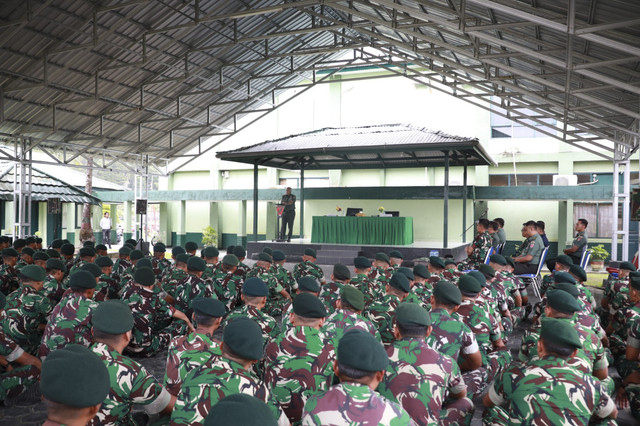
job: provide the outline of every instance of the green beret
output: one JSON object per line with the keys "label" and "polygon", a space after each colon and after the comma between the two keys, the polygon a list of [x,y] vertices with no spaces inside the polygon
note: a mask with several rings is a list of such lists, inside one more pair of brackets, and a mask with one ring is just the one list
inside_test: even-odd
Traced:
{"label": "green beret", "polygon": [[62,248],[60,247],[64,244],[62,240],[60,239],[54,239],[51,244],[51,248],[55,249],[58,248]]}
{"label": "green beret", "polygon": [[70,244],[63,244],[60,249],[61,254],[69,256],[74,254],[75,253],[75,249],[74,245]]}
{"label": "green beret", "polygon": [[397,270],[397,272],[399,272],[405,275],[409,280],[409,281],[413,281],[415,278],[414,274],[412,269],[407,267],[399,267]]}
{"label": "green beret", "polygon": [[33,260],[43,260],[45,261],[49,259],[51,257],[44,251],[37,251],[33,256]]}
{"label": "green beret", "polygon": [[248,296],[257,297],[264,297],[268,296],[269,292],[268,288],[264,281],[257,277],[251,277],[245,281],[242,287],[242,293]]}
{"label": "green beret", "polygon": [[128,244],[134,246],[138,243],[137,242],[135,239],[131,238],[125,241],[125,244]]}
{"label": "green beret", "polygon": [[554,273],[554,282],[559,283],[565,282],[574,285],[577,283],[576,279],[570,274],[566,272],[562,271],[557,271],[555,272]]}
{"label": "green beret", "polygon": [[15,249],[19,249],[25,247],[26,245],[26,241],[23,239],[19,239],[19,238],[15,240],[14,239],[13,246]]}
{"label": "green beret", "polygon": [[[44,281],[46,278],[46,273],[45,269],[39,266],[35,265],[26,265],[19,271],[20,275],[37,282]],[[95,284],[95,279],[94,282]]]}
{"label": "green beret", "polygon": [[6,297],[4,293],[0,292],[0,310],[4,309],[4,308],[6,304]]}
{"label": "green beret", "polygon": [[507,261],[505,257],[499,254],[494,254],[489,257],[490,262],[503,266],[505,266],[507,265]]}
{"label": "green beret", "polygon": [[363,293],[355,287],[351,285],[344,285],[341,290],[340,295],[341,300],[345,302],[356,310],[361,312],[365,306]]}
{"label": "green beret", "polygon": [[583,347],[577,332],[571,322],[553,318],[542,318],[541,325],[540,338],[553,343],[562,347],[565,347],[578,349]]}
{"label": "green beret", "polygon": [[155,275],[152,269],[147,267],[143,267],[141,268],[136,268],[134,274],[134,278],[135,282],[143,286],[151,286],[155,284]]}
{"label": "green beret", "polygon": [[640,271],[631,271],[628,276],[631,278],[633,277],[640,278]]}
{"label": "green beret", "polygon": [[351,278],[351,274],[349,269],[346,265],[340,264],[335,264],[333,270],[333,275],[335,279],[340,280],[347,280]]}
{"label": "green beret", "polygon": [[316,252],[314,249],[310,248],[306,248],[304,251],[304,255],[310,256],[314,258],[318,257],[317,256]]}
{"label": "green beret", "polygon": [[562,254],[556,257],[555,262],[563,265],[569,267],[574,264],[570,256]]}
{"label": "green beret", "polygon": [[108,300],[98,304],[98,307],[93,311],[91,321],[94,328],[102,332],[113,335],[119,335],[132,330],[134,326],[134,318],[130,308],[127,304],[120,300]]}
{"label": "green beret", "polygon": [[263,354],[263,348],[264,340],[260,326],[253,320],[247,317],[239,317],[229,322],[225,327],[223,333],[223,343],[232,353],[245,360],[258,360],[262,358]]}
{"label": "green beret", "polygon": [[570,273],[574,275],[578,280],[583,281],[587,281],[587,276],[586,272],[583,268],[578,265],[574,265],[576,264],[570,266]]}
{"label": "green beret", "polygon": [[165,245],[161,243],[158,243],[153,246],[153,252],[163,253],[166,252],[166,247]]}
{"label": "green beret", "polygon": [[619,266],[619,269],[623,269],[636,272],[635,271],[638,269],[630,262],[626,261],[622,262],[621,262]]}
{"label": "green beret", "polygon": [[238,258],[234,255],[232,254],[228,254],[224,256],[222,260],[222,263],[229,266],[238,266],[239,262]]}
{"label": "green beret", "polygon": [[402,253],[397,250],[393,250],[389,252],[389,257],[392,258],[392,257],[395,258],[404,259]]}
{"label": "green beret", "polygon": [[451,283],[447,281],[439,281],[434,288],[433,295],[437,301],[444,303],[458,305],[462,303],[461,297],[461,293],[458,287]]}
{"label": "green beret", "polygon": [[410,325],[423,326],[427,327],[431,325],[431,318],[428,312],[421,306],[414,303],[405,302],[400,304],[395,311],[395,318],[396,322],[405,325]]}
{"label": "green beret", "polygon": [[294,297],[292,304],[293,306],[293,312],[297,315],[307,318],[324,318],[327,316],[327,312],[323,302],[317,297],[309,293],[301,293]]}
{"label": "green beret", "polygon": [[429,262],[433,267],[440,268],[445,268],[445,263],[443,259],[437,256],[430,256],[429,258]]}
{"label": "green beret", "polygon": [[51,258],[60,258],[60,252],[54,249],[48,249],[45,251],[49,256]]}
{"label": "green beret", "polygon": [[95,246],[96,253],[98,250],[107,251],[107,249],[106,245],[102,244],[99,244]]}
{"label": "green beret", "polygon": [[118,252],[119,252],[119,255],[124,255],[129,256],[131,252],[131,249],[128,247],[124,246],[120,248]]}
{"label": "green beret", "polygon": [[277,262],[282,261],[286,259],[286,257],[285,253],[280,250],[274,250],[272,254],[273,261]]}
{"label": "green beret", "polygon": [[187,264],[187,269],[191,271],[204,271],[206,267],[206,262],[201,258],[196,256],[192,256],[188,259]]}
{"label": "green beret", "polygon": [[24,247],[22,250],[21,254],[32,256],[35,254],[35,250],[30,247]]}
{"label": "green beret", "polygon": [[2,256],[13,257],[18,257],[19,255],[19,253],[13,248],[4,248],[6,249],[2,249]]}
{"label": "green beret", "polygon": [[235,255],[239,258],[245,258],[246,256],[246,250],[241,246],[234,246],[233,250],[233,254]]}
{"label": "green beret", "polygon": [[375,254],[375,260],[383,261],[387,263],[390,263],[390,260],[387,254],[385,253],[380,252]]}
{"label": "green beret", "polygon": [[629,281],[629,283],[630,287],[636,290],[639,290],[640,292],[640,277],[631,277]]}
{"label": "green beret", "polygon": [[302,291],[312,292],[319,293],[321,289],[320,285],[317,280],[317,279],[312,276],[309,275],[302,277],[298,280],[298,289]]}
{"label": "green beret", "polygon": [[397,272],[392,275],[392,276],[389,282],[390,286],[398,289],[406,293],[409,293],[411,289],[409,280],[406,275],[401,273]]}
{"label": "green beret", "polygon": [[96,283],[95,276],[91,273],[85,270],[80,269],[75,271],[70,277],[69,282],[69,287],[73,289],[92,289],[96,288]]}
{"label": "green beret", "polygon": [[174,257],[174,258],[180,254],[186,253],[186,251],[183,247],[179,246],[174,246],[172,249],[172,257]]}
{"label": "green beret", "polygon": [[367,258],[363,256],[359,256],[355,258],[354,259],[354,267],[358,269],[366,269],[371,267],[372,266],[372,262]]}
{"label": "green beret", "polygon": [[96,256],[96,253],[94,248],[92,247],[82,247],[79,251],[79,256],[82,257],[91,257]]}
{"label": "green beret", "polygon": [[446,258],[445,257],[444,262],[445,267],[451,265],[456,265],[456,263],[454,259],[450,258]]}
{"label": "green beret", "polygon": [[141,250],[139,250],[135,249],[137,250],[132,250],[129,255],[131,261],[135,261],[144,258],[144,255]]}
{"label": "green beret", "polygon": [[97,256],[95,263],[102,268],[107,267],[113,266],[114,264],[112,259],[108,256],[99,256],[98,258]]}
{"label": "green beret", "polygon": [[505,258],[507,263],[507,264],[514,268],[515,268],[515,262],[512,257],[507,257]]}
{"label": "green beret", "polygon": [[273,249],[270,247],[264,247],[262,250],[262,252],[264,252],[272,256],[273,254]]}
{"label": "green beret", "polygon": [[95,246],[95,242],[93,241],[88,240],[83,243],[83,247],[89,247],[94,248]]}
{"label": "green beret", "polygon": [[476,295],[482,291],[482,287],[476,278],[468,274],[464,274],[466,275],[461,276],[459,280],[458,285],[460,292],[473,295]]}
{"label": "green beret", "polygon": [[429,272],[427,267],[423,264],[416,264],[413,269],[413,273],[415,277],[416,276],[421,277],[426,279],[430,278],[431,274]]}
{"label": "green beret", "polygon": [[96,406],[102,402],[110,392],[110,377],[106,366],[102,360],[88,348],[75,344],[70,344],[49,354],[42,363],[40,386],[41,393],[48,400],[67,406],[81,408]]}
{"label": "green beret", "polygon": [[219,256],[219,251],[216,247],[212,246],[208,246],[203,249],[201,253],[204,258],[215,258]]}
{"label": "green beret", "polygon": [[483,264],[479,265],[478,270],[483,274],[485,278],[490,278],[495,276],[495,269],[489,265],[487,264]]}
{"label": "green beret", "polygon": [[100,266],[94,263],[85,263],[85,264],[81,266],[80,270],[86,271],[90,273],[95,277],[99,277],[102,275],[102,271]]}
{"label": "green beret", "polygon": [[226,311],[224,303],[216,299],[209,297],[208,298],[202,297],[198,297],[192,301],[192,306],[195,313],[203,315],[210,317],[220,318],[224,316]]}
{"label": "green beret", "polygon": [[580,296],[580,291],[575,285],[568,282],[559,282],[561,283],[556,282],[549,288],[557,290],[561,290],[569,294],[576,299]]}
{"label": "green beret", "polygon": [[185,244],[185,250],[188,252],[196,251],[198,248],[198,244],[194,242],[190,241]]}
{"label": "green beret", "polygon": [[351,329],[343,335],[338,344],[337,357],[338,363],[347,367],[363,371],[374,372],[386,370],[389,363],[389,359],[385,350],[381,343],[379,343],[373,335],[366,331],[361,329]]}
{"label": "green beret", "polygon": [[176,256],[175,260],[178,262],[186,264],[191,256],[185,252],[186,253],[181,253]]}
{"label": "green beret", "polygon": [[47,260],[46,264],[46,268],[52,270],[59,270],[65,272],[66,272],[66,267],[64,263],[59,259],[55,258],[51,258]]}
{"label": "green beret", "polygon": [[24,240],[27,246],[28,245],[36,243],[36,241],[35,237],[31,236],[29,237],[28,237]]}
{"label": "green beret", "polygon": [[142,268],[143,267],[147,267],[153,269],[153,264],[151,260],[147,258],[141,258],[143,259],[139,259],[136,264],[134,269]]}
{"label": "green beret", "polygon": [[572,314],[581,310],[582,309],[576,298],[571,295],[563,290],[554,289],[550,290],[546,293],[547,302],[548,306],[554,309],[559,312],[567,314]]}
{"label": "green beret", "polygon": [[221,425],[230,426],[277,426],[278,424],[267,404],[254,396],[242,393],[233,394],[219,400],[211,409],[204,422],[204,426],[217,426]]}
{"label": "green beret", "polygon": [[472,270],[467,274],[473,277],[479,282],[482,287],[485,287],[487,284],[485,276],[481,272],[476,270]]}
{"label": "green beret", "polygon": [[62,239],[62,243],[65,244],[72,244],[70,240],[66,239]]}
{"label": "green beret", "polygon": [[264,252],[260,252],[258,255],[258,260],[270,263],[272,263],[272,258],[268,253]]}
{"label": "green beret", "polygon": [[122,247],[126,247],[128,248],[132,251],[136,249],[135,244],[126,243],[122,245],[124,246]]}

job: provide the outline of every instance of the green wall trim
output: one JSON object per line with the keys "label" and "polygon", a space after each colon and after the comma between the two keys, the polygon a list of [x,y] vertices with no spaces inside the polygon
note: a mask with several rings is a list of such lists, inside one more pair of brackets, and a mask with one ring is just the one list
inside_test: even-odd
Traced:
{"label": "green wall trim", "polygon": [[612,187],[590,185],[586,186],[531,186],[509,187],[475,187],[475,197],[482,200],[487,199],[508,200],[506,199],[523,200],[565,200],[569,199],[576,200],[610,200],[613,196]]}

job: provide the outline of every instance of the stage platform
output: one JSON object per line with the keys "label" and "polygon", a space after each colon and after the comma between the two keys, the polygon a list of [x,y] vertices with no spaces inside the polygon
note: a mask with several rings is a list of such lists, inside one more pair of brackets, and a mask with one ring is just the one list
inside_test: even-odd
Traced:
{"label": "stage platform", "polygon": [[306,248],[312,248],[317,251],[317,264],[330,265],[340,263],[351,265],[354,257],[361,255],[373,259],[376,253],[381,252],[388,253],[393,250],[397,250],[403,254],[406,266],[413,266],[414,260],[435,255],[443,257],[451,254],[456,261],[462,261],[466,256],[465,247],[468,243],[456,242],[450,243],[448,248],[442,248],[442,242],[415,242],[411,245],[391,246],[312,243],[307,239],[292,239],[292,242],[281,242],[269,241],[247,242],[247,258],[255,260],[264,247],[270,247],[284,252],[287,256],[287,262],[298,262],[302,260],[303,253]]}

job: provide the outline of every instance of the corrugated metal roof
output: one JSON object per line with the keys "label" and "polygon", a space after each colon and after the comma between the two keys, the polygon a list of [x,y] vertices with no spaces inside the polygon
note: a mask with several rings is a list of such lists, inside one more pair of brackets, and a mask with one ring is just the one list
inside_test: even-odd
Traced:
{"label": "corrugated metal roof", "polygon": [[291,169],[298,169],[302,166],[307,169],[389,168],[412,167],[443,166],[448,151],[451,166],[457,166],[468,165],[490,165],[496,162],[484,151],[477,138],[450,135],[442,132],[403,124],[386,124],[384,125],[339,128],[327,128],[263,142],[249,147],[218,153],[218,157],[224,160]]}

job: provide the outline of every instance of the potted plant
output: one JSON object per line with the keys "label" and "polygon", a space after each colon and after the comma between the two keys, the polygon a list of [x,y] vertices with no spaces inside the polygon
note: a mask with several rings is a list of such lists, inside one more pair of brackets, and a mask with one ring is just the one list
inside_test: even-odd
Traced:
{"label": "potted plant", "polygon": [[604,269],[604,260],[609,256],[609,252],[605,249],[603,244],[595,245],[587,249],[591,251],[591,261],[590,263],[592,270],[597,271]]}

